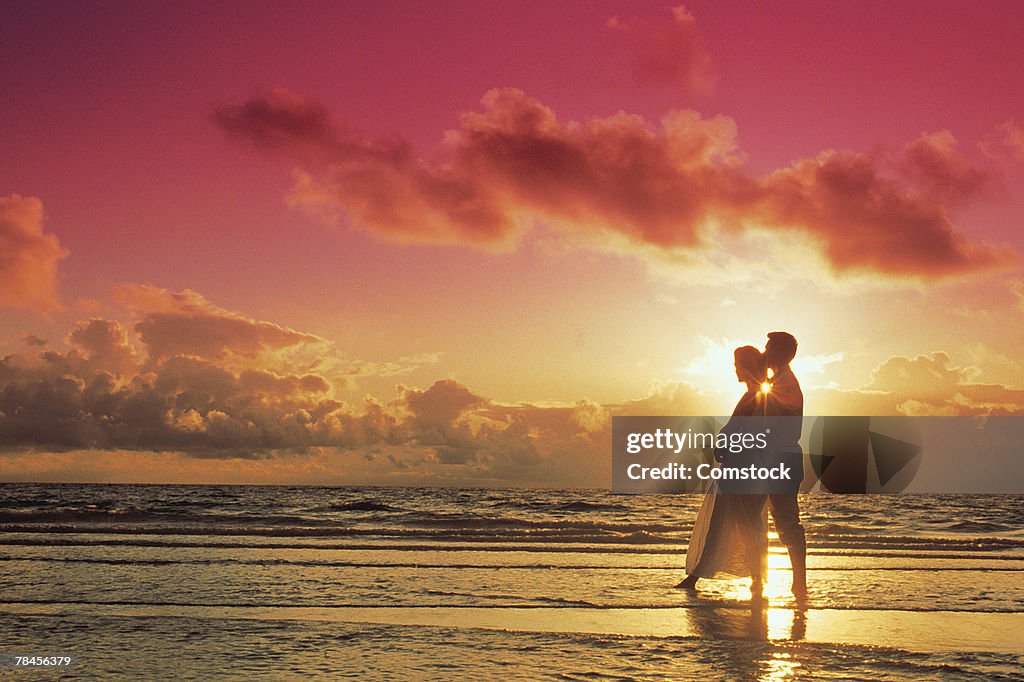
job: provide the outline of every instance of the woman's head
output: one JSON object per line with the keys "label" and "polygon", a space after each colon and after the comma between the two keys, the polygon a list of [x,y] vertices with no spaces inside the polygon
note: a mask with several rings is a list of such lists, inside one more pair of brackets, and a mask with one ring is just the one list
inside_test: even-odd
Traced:
{"label": "woman's head", "polygon": [[749,385],[760,385],[766,378],[766,366],[763,354],[757,348],[748,345],[737,348],[734,352],[734,359],[737,379]]}

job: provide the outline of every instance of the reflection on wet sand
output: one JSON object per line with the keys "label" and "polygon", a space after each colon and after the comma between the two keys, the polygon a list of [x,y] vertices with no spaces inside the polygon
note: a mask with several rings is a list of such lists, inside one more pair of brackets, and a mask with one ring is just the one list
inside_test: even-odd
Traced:
{"label": "reflection on wet sand", "polygon": [[697,608],[685,610],[688,624],[696,636],[708,639],[753,640],[762,641],[775,640],[803,641],[807,636],[807,608],[789,609],[767,608],[762,605],[751,605],[750,609],[709,609]]}
{"label": "reflection on wet sand", "polygon": [[[698,608],[688,609],[685,615],[687,629],[702,640],[742,640],[755,642],[784,641],[802,641],[806,636],[807,609],[772,609],[758,603],[752,603],[748,609],[708,609]],[[799,650],[785,650],[775,646],[736,647],[729,652],[728,673],[741,677],[762,680],[780,680],[789,679],[804,671]]]}

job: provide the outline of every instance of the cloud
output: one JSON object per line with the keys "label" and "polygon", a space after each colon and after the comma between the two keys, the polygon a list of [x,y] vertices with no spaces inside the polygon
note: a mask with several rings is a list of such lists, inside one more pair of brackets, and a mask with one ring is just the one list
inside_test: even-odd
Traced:
{"label": "cloud", "polygon": [[[763,184],[764,200],[751,212],[765,223],[783,230],[798,230],[818,241],[831,266],[839,272],[870,272],[913,276],[926,279],[969,273],[1012,264],[1018,256],[1010,251],[972,242],[951,221],[948,206],[935,196],[943,186],[959,188],[959,198],[976,193],[976,178],[951,161],[945,165],[938,160],[940,153],[929,141],[919,141],[906,148],[901,166],[915,181],[901,181],[893,177],[884,163],[863,153],[828,151],[771,173]],[[922,151],[928,147],[937,155],[933,158]]]}
{"label": "cloud", "polygon": [[935,401],[949,400],[954,396],[959,386],[970,378],[974,372],[969,368],[949,367],[951,360],[945,352],[935,352],[928,356],[922,355],[912,358],[901,356],[891,357],[876,368],[872,374],[872,380],[864,389],[871,391],[879,391],[904,395],[914,395],[918,400]]}
{"label": "cloud", "polygon": [[1010,119],[999,124],[980,144],[982,151],[994,158],[1002,158],[1017,161],[1024,161],[1024,129],[1016,120]]}
{"label": "cloud", "polygon": [[[129,468],[135,452],[148,462],[159,453],[181,453],[192,459],[265,461],[283,458],[303,463],[310,457],[323,459],[325,451],[362,453],[379,479],[402,482],[431,480],[488,483],[571,481],[580,464],[575,458],[594,458],[605,447],[607,416],[600,406],[583,402],[576,406],[500,405],[450,379],[440,379],[426,388],[397,386],[397,396],[388,403],[368,396],[360,405],[350,405],[337,397],[338,378],[380,370],[385,376],[399,373],[401,368],[437,362],[435,353],[376,364],[328,356],[306,372],[296,368],[295,349],[315,349],[341,356],[320,337],[222,309],[194,291],[174,292],[147,286],[121,285],[115,295],[137,318],[134,325],[97,317],[75,323],[66,336],[64,350],[37,343],[22,344],[20,351],[0,358],[0,452],[2,461],[31,452],[62,453],[85,450],[118,454]],[[594,484],[603,467],[589,464],[582,480]]]}
{"label": "cloud", "polygon": [[270,150],[287,149],[294,153],[301,149],[306,150],[308,159],[315,158],[328,151],[340,152],[343,144],[338,131],[327,109],[321,105],[309,102],[283,88],[271,90],[268,98],[253,98],[238,107],[220,109],[215,114],[216,123],[229,132],[243,133],[258,147]]}
{"label": "cloud", "polygon": [[945,130],[932,134],[927,134],[905,146],[893,160],[894,168],[924,196],[937,203],[963,204],[979,196],[987,187],[991,179],[990,174],[976,167],[956,149],[957,141],[950,131]]}
{"label": "cloud", "polygon": [[65,338],[66,350],[51,349],[35,340],[24,351],[0,359],[0,448],[171,450],[206,457],[263,457],[276,450],[300,450],[318,446],[349,447],[397,438],[375,404],[368,403],[362,414],[346,406],[333,395],[338,386],[350,386],[354,376],[392,376],[437,360],[431,353],[387,363],[374,363],[347,358],[321,337],[220,308],[194,291],[173,292],[149,286],[121,285],[114,289],[115,298],[136,317],[130,328],[113,319],[94,318],[76,323]]}
{"label": "cloud", "polygon": [[1010,290],[1012,295],[1016,301],[1018,309],[1022,312],[1024,312],[1024,280],[1018,279],[1010,283]]}
{"label": "cloud", "polygon": [[438,353],[424,353],[385,362],[374,362],[350,357],[336,349],[333,343],[317,335],[292,329],[273,322],[258,320],[217,306],[195,291],[187,290],[176,292],[148,285],[120,284],[113,288],[112,297],[135,316],[132,328],[148,368],[178,357],[203,359],[236,374],[248,369],[265,370],[285,374],[317,372],[329,376],[336,385],[350,388],[359,377],[386,377],[403,375],[423,366],[438,363]]}
{"label": "cloud", "polygon": [[84,361],[91,365],[95,371],[103,371],[118,375],[128,374],[137,369],[137,357],[135,349],[130,342],[125,329],[116,321],[94,318],[88,321],[78,323],[68,336],[67,342],[76,349]]}
{"label": "cloud", "polygon": [[[236,374],[202,359],[177,357],[160,363],[145,372],[138,366],[132,374],[114,374],[107,370],[112,357],[102,353],[87,355],[74,348],[66,353],[50,351],[37,358],[9,356],[0,361],[0,446],[4,448],[167,450],[187,452],[200,456],[258,457],[275,448],[301,448],[315,442],[318,420],[341,405],[326,396],[328,387],[324,377],[284,375],[249,370]],[[93,328],[110,321],[92,321]]]}
{"label": "cloud", "polygon": [[613,408],[613,413],[631,416],[654,416],[677,415],[685,416],[700,415],[709,415],[717,410],[709,410],[709,401],[696,386],[686,382],[661,383],[653,388],[650,394],[643,398],[627,401]]}
{"label": "cloud", "polygon": [[734,364],[734,352],[737,347],[751,344],[732,339],[724,338],[717,340],[701,335],[698,339],[703,347],[703,352],[694,358],[680,370],[685,374],[698,377],[714,376],[724,372],[731,372]]}
{"label": "cloud", "polygon": [[114,287],[114,299],[140,316],[134,327],[153,362],[183,355],[245,365],[249,364],[264,365],[273,353],[311,347],[322,351],[328,342],[315,335],[296,331],[270,322],[253,320],[240,314],[217,307],[195,291],[173,292],[147,285],[125,284]]}
{"label": "cloud", "polygon": [[[153,453],[173,452],[204,460],[292,460],[300,464],[326,449],[338,452],[358,452],[374,462],[377,481],[461,481],[550,484],[556,481],[600,485],[604,482],[607,412],[588,402],[567,406],[498,405],[452,380],[438,380],[426,389],[399,386],[399,397],[387,404],[368,397],[362,406],[350,406],[334,398],[331,383],[319,374],[287,375],[252,369],[233,371],[205,358],[178,356],[137,367],[134,375],[115,375],[106,370],[112,350],[125,347],[122,327],[112,321],[95,319],[79,324],[69,337],[82,344],[65,352],[46,351],[35,357],[11,355],[0,361],[0,451],[17,454],[29,450],[48,454],[84,450],[119,453],[128,468],[135,453],[143,453],[142,462]],[[343,480],[345,471],[332,472]]]}
{"label": "cloud", "polygon": [[424,391],[402,387],[403,400],[411,413],[415,423],[422,428],[444,427],[451,424],[469,409],[487,401],[473,393],[453,380],[440,380]]}
{"label": "cloud", "polygon": [[375,142],[356,136],[327,116],[322,106],[280,89],[216,111],[215,119],[226,132],[300,161],[289,202],[319,216],[346,215],[352,224],[391,241],[461,244],[493,249],[509,249],[537,220],[555,228],[567,241],[590,248],[670,259],[678,266],[717,259],[724,238],[798,238],[822,255],[834,274],[934,279],[1000,268],[1017,260],[1015,252],[970,241],[949,216],[951,208],[978,196],[987,178],[955,151],[955,139],[946,131],[920,138],[894,153],[874,156],[830,149],[758,178],[745,171],[737,145],[735,122],[724,115],[706,119],[693,111],[672,111],[655,124],[626,113],[579,122],[560,122],[552,110],[517,89],[500,89],[485,93],[482,111],[462,114],[459,128],[446,132],[442,145],[429,159],[415,155],[409,144],[397,138]]}
{"label": "cloud", "polygon": [[61,309],[57,294],[57,268],[60,261],[68,255],[68,251],[62,248],[56,236],[43,232],[43,207],[40,199],[13,194],[0,198],[0,306],[5,306],[44,311]]}
{"label": "cloud", "polygon": [[713,88],[715,80],[711,59],[706,50],[704,38],[698,31],[695,18],[683,5],[671,9],[672,20],[668,23],[656,23],[633,17],[624,20],[617,16],[608,20],[606,27],[621,37],[632,58],[634,75],[639,84],[654,87],[674,87],[688,94],[709,94]]}
{"label": "cloud", "polygon": [[870,383],[858,390],[817,389],[804,403],[807,410],[816,414],[872,415],[983,415],[1024,414],[1024,389],[993,383],[979,383],[975,380],[979,373],[978,368],[953,366],[950,356],[941,350],[926,355],[890,357],[874,369]]}

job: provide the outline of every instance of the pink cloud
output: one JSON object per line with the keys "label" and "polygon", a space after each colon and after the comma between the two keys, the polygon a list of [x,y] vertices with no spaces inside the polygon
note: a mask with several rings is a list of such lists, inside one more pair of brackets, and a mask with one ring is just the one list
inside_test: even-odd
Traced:
{"label": "pink cloud", "polygon": [[141,317],[134,326],[152,361],[183,355],[219,360],[231,358],[241,360],[261,360],[269,353],[301,346],[326,344],[325,340],[315,335],[296,331],[270,322],[254,320],[238,313],[219,308],[194,291],[173,292],[146,285],[124,284],[114,288],[114,298]]}
{"label": "pink cloud", "polygon": [[639,84],[656,87],[675,87],[686,93],[708,94],[713,88],[715,80],[710,57],[706,50],[704,38],[698,30],[695,18],[683,5],[671,9],[672,20],[668,23],[652,22],[634,17],[623,19],[617,16],[608,20],[607,27],[622,37],[632,57],[634,74]]}
{"label": "pink cloud", "polygon": [[990,174],[977,168],[957,150],[957,141],[950,131],[945,130],[931,134],[927,134],[905,146],[893,160],[896,170],[920,193],[936,203],[948,202],[953,204],[964,203],[979,196],[987,187],[991,179]]}
{"label": "pink cloud", "polygon": [[325,117],[323,107],[281,90],[217,111],[216,119],[225,130],[303,162],[290,201],[319,215],[345,213],[353,224],[392,241],[450,243],[508,249],[537,219],[557,226],[577,241],[599,248],[622,248],[624,243],[666,253],[683,251],[698,255],[716,247],[706,235],[708,226],[724,226],[737,230],[773,230],[810,237],[836,273],[866,273],[926,279],[965,274],[1004,266],[1018,259],[1010,250],[972,242],[950,217],[951,207],[977,196],[988,177],[956,152],[954,139],[947,131],[925,136],[888,157],[830,150],[759,178],[745,171],[737,148],[735,123],[727,117],[704,118],[694,111],[672,111],[656,125],[626,113],[580,122],[560,122],[550,108],[512,88],[487,92],[482,111],[465,113],[429,161],[414,155],[409,144],[397,139],[377,143],[356,137]]}
{"label": "pink cloud", "polygon": [[40,199],[14,194],[0,198],[0,306],[6,306],[46,311],[61,309],[57,294],[57,270],[59,262],[68,255],[68,251],[62,248],[56,236],[43,232],[43,206]]}
{"label": "pink cloud", "polygon": [[920,177],[915,184],[892,177],[887,166],[871,156],[848,152],[827,151],[770,174],[763,183],[763,199],[749,214],[779,229],[800,231],[818,240],[827,259],[837,271],[871,272],[931,278],[968,273],[1007,265],[1016,261],[1017,255],[1009,250],[973,242],[953,224],[947,205],[932,194],[943,185],[958,188],[960,197],[975,192],[976,177],[969,174],[959,183],[941,163],[930,166],[912,154],[904,166]]}
{"label": "pink cloud", "polygon": [[1016,120],[1010,119],[996,126],[995,130],[981,143],[982,150],[994,157],[1003,157],[1018,161],[1024,161],[1024,128]]}

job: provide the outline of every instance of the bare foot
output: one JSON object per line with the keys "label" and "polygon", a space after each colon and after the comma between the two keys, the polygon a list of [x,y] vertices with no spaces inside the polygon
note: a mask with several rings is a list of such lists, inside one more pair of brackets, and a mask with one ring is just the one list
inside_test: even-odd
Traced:
{"label": "bare foot", "polygon": [[700,578],[696,576],[690,575],[681,582],[674,587],[680,589],[696,589],[697,582]]}
{"label": "bare foot", "polygon": [[807,601],[808,592],[807,594],[807,586],[805,581],[794,581],[791,589],[795,599],[799,602]]}

